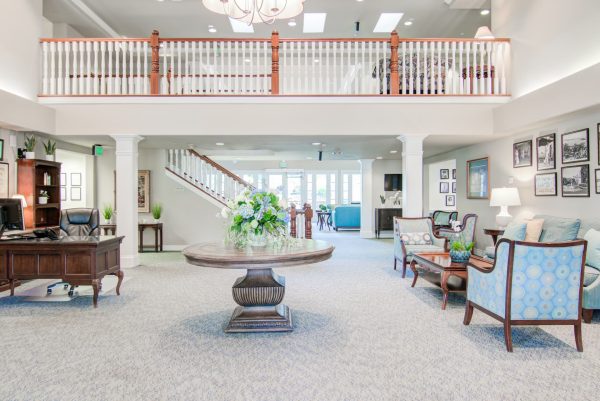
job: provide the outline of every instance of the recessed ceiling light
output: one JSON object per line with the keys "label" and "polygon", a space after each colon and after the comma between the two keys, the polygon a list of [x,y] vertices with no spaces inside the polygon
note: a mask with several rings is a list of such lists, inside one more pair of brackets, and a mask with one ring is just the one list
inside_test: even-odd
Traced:
{"label": "recessed ceiling light", "polygon": [[373,31],[375,33],[390,33],[394,30],[401,19],[404,13],[381,13],[378,21]]}
{"label": "recessed ceiling light", "polygon": [[249,25],[246,23],[229,17],[229,21],[231,25],[232,29],[235,33],[254,33],[253,25]]}
{"label": "recessed ceiling light", "polygon": [[218,142],[214,144],[217,146],[223,146],[226,144],[222,142]]}
{"label": "recessed ceiling light", "polygon": [[395,154],[399,152],[396,150],[390,150],[391,155],[392,154]]}
{"label": "recessed ceiling light", "polygon": [[377,156],[376,158],[377,160],[381,160],[384,158],[381,156]]}
{"label": "recessed ceiling light", "polygon": [[296,19],[290,19],[288,22],[288,26],[293,27],[295,27],[297,24],[295,20]]}
{"label": "recessed ceiling light", "polygon": [[485,9],[481,10],[480,14],[483,16],[489,15],[490,14],[490,10],[488,9]]}
{"label": "recessed ceiling light", "polygon": [[404,22],[404,25],[406,26],[410,26],[414,23],[413,22],[409,20],[409,21]]}
{"label": "recessed ceiling light", "polygon": [[363,2],[365,0],[355,0],[358,2]]}
{"label": "recessed ceiling light", "polygon": [[328,13],[305,13],[304,16],[303,33],[323,33],[326,19]]}
{"label": "recessed ceiling light", "polygon": [[164,2],[164,0],[156,0],[159,2]]}
{"label": "recessed ceiling light", "polygon": [[217,30],[213,25],[209,25],[208,27],[208,31],[211,33],[216,33],[217,31]]}

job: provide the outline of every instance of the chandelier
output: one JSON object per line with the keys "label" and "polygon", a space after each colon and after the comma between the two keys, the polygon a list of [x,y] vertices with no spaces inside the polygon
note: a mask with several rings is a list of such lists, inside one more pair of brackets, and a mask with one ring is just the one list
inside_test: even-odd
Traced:
{"label": "chandelier", "polygon": [[303,12],[303,4],[305,0],[203,0],[204,6],[211,11],[228,16],[233,19],[247,23],[249,25],[256,23],[261,23],[272,24],[278,19],[287,19],[295,17]]}

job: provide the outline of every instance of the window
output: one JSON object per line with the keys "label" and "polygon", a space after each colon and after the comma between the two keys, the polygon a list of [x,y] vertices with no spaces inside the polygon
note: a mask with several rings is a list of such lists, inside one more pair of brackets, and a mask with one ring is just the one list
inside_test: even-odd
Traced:
{"label": "window", "polygon": [[360,203],[362,198],[362,177],[360,173],[342,173],[342,204],[348,204],[354,202]]}
{"label": "window", "polygon": [[287,200],[288,204],[293,203],[297,205],[303,205],[302,192],[302,177],[303,177],[302,173],[288,173],[287,176]]}

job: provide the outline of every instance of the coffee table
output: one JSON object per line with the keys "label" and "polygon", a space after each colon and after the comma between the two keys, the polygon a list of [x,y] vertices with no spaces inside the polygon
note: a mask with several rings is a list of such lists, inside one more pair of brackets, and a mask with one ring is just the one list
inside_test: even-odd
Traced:
{"label": "coffee table", "polygon": [[183,253],[189,263],[194,265],[224,269],[247,269],[246,276],[237,278],[232,288],[233,299],[239,306],[234,311],[225,332],[229,333],[242,332],[280,332],[293,330],[291,313],[286,305],[281,304],[285,293],[285,278],[274,273],[272,268],[279,268],[316,263],[329,259],[335,248],[324,240],[296,240],[294,246],[274,247],[270,246],[239,249],[223,243],[202,243],[186,248]]}
{"label": "coffee table", "polygon": [[[412,261],[410,267],[414,274],[414,278],[411,287],[414,287],[420,274],[428,282],[440,287],[443,292],[442,310],[446,310],[448,295],[449,292],[465,292],[468,277],[467,270],[467,263],[452,263],[449,253],[418,253],[413,255]],[[483,268],[491,268],[492,264],[476,256],[472,256],[469,262]],[[454,276],[458,279],[449,281],[449,278]]]}

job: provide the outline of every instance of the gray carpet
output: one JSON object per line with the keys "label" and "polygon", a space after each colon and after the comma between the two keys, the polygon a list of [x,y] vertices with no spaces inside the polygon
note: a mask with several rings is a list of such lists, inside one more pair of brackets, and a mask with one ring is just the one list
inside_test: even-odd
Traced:
{"label": "gray carpet", "polygon": [[0,400],[305,400],[310,401],[361,400],[596,400],[600,390],[600,320],[597,313],[593,324],[583,326],[584,353],[576,352],[571,327],[527,327],[513,329],[515,353],[505,352],[501,325],[476,310],[471,326],[463,327],[464,297],[452,295],[447,311],[440,311],[441,291],[420,281],[415,289],[392,268],[392,245],[390,240],[360,240],[356,233],[323,233],[320,238],[331,240],[337,246],[332,260],[316,265],[280,269],[288,284],[285,302],[291,308],[296,328],[291,334],[224,334],[222,330],[235,305],[231,297],[231,285],[240,272],[187,266],[179,254],[143,255],[144,266],[126,271],[129,280],[123,285],[120,297],[109,291],[99,301],[99,309],[93,310],[90,297],[81,296],[70,302],[28,302],[18,297],[0,299]]}

